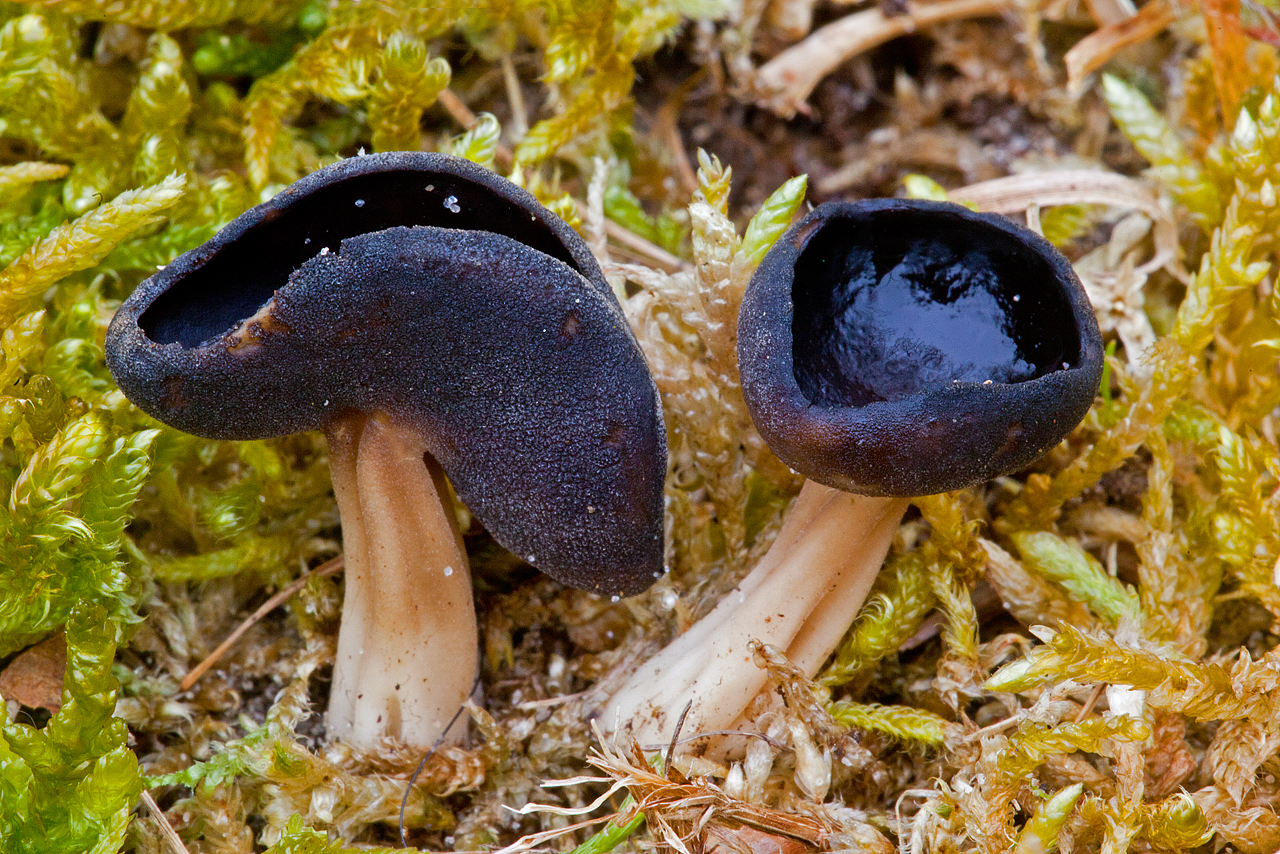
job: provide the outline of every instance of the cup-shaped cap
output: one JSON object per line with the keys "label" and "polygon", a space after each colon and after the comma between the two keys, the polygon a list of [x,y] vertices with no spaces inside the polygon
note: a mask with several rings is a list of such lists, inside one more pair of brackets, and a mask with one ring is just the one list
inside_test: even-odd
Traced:
{"label": "cup-shaped cap", "polygon": [[1102,370],[1102,342],[1092,308],[1068,261],[1041,237],[999,215],[977,213],[950,203],[898,200],[822,204],[797,223],[774,245],[751,280],[740,311],[738,349],[743,392],[757,429],[778,457],[810,480],[865,495],[925,495],[964,487],[1019,469],[1051,449],[1084,417],[1095,395]]}
{"label": "cup-shaped cap", "polygon": [[582,239],[525,191],[486,170],[458,158],[418,153],[355,157],[315,173],[233,221],[206,244],[182,256],[139,286],[118,312],[107,335],[107,363],[127,396],[152,416],[187,432],[215,438],[261,438],[321,427],[346,413],[382,411],[418,430],[464,502],[501,544],[568,584],[606,593],[633,595],[662,572],[665,438],[656,388],[616,299]]}

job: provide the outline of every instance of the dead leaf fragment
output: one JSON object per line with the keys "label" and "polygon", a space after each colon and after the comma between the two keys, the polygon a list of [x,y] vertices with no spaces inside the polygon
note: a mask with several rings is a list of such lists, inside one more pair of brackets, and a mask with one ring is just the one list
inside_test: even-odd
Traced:
{"label": "dead leaf fragment", "polygon": [[65,635],[60,632],[25,650],[13,659],[0,675],[0,695],[8,702],[16,702],[31,708],[41,708],[56,714],[61,708],[61,698],[67,658]]}

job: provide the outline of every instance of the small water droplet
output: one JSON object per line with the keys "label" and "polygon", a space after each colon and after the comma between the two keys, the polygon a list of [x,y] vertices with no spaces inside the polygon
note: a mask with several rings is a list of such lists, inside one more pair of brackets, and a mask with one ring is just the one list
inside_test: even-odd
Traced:
{"label": "small water droplet", "polygon": [[444,201],[444,207],[454,213],[458,213],[461,209],[456,196],[450,195]]}
{"label": "small water droplet", "polygon": [[365,203],[365,200],[361,199],[357,199],[354,204],[358,207],[363,207]]}
{"label": "small water droplet", "polygon": [[1014,294],[1012,298],[1013,302],[1019,302],[1021,298],[1019,294]]}
{"label": "small water droplet", "polygon": [[311,241],[311,238],[307,237],[308,238],[304,238],[304,245],[309,245]]}
{"label": "small water droplet", "polygon": [[329,252],[329,247],[323,247],[320,252],[321,257],[322,256],[327,255]]}
{"label": "small water droplet", "polygon": [[611,595],[611,602],[615,603],[619,602],[621,597],[617,595],[613,595],[612,597]]}
{"label": "small water droplet", "polygon": [[426,192],[431,192],[435,189],[433,184],[428,184],[425,188]]}
{"label": "small water droplet", "polygon": [[453,568],[450,566],[446,566],[443,571],[444,577],[450,577],[453,573]]}

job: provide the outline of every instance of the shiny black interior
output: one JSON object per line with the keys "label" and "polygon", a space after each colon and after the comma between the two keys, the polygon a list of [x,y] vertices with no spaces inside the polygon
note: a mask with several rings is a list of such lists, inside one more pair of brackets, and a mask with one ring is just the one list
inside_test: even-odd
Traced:
{"label": "shiny black interior", "polygon": [[1076,364],[1080,357],[1080,338],[1070,306],[1048,261],[1018,235],[986,223],[927,210],[877,210],[827,221],[812,235],[796,263],[793,290],[793,372],[803,392],[814,404],[848,406],[896,400],[953,382],[1021,382]]}
{"label": "shiny black interior", "polygon": [[[244,216],[258,219],[158,296],[138,320],[142,329],[152,341],[194,347],[230,329],[264,305],[298,267],[324,250],[338,252],[342,239],[395,226],[431,226],[492,232],[507,236],[577,268],[565,245],[544,222],[534,218],[531,211],[487,186],[456,175],[403,169],[388,171],[354,172],[281,205],[263,207]],[[236,230],[240,220],[227,227]]]}

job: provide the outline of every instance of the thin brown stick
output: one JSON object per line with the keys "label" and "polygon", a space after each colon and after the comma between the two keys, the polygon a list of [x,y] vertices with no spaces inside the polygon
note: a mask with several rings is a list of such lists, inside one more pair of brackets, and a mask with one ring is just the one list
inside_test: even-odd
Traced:
{"label": "thin brown stick", "polygon": [[564,695],[542,699],[526,701],[514,704],[512,708],[523,711],[536,709],[560,705],[577,700],[585,696],[589,692],[585,691],[572,694]]}
{"label": "thin brown stick", "polygon": [[1021,723],[1023,719],[1021,716],[1015,715],[996,722],[970,733],[963,738],[963,742],[970,742],[978,740],[987,735],[1003,731]]}
{"label": "thin brown stick", "polygon": [[517,140],[523,137],[528,131],[528,125],[527,114],[519,79],[515,69],[514,63],[509,56],[504,54],[501,58],[501,68],[503,73],[504,85],[507,91],[508,101],[512,115],[511,130]]}
{"label": "thin brown stick", "polygon": [[1169,0],[1155,0],[1146,5],[1134,15],[1095,31],[1079,41],[1064,56],[1064,63],[1068,72],[1068,90],[1074,92],[1082,91],[1085,76],[1101,67],[1123,48],[1151,39],[1177,19],[1177,13]]}
{"label": "thin brown stick", "polygon": [[[476,126],[478,119],[474,113],[450,88],[445,88],[440,93],[437,99],[454,120],[466,130],[470,131]],[[495,147],[495,160],[505,168],[509,168],[514,161],[514,155],[511,149],[499,141]]]}
{"label": "thin brown stick", "polygon": [[684,192],[691,196],[699,189],[697,176],[683,142],[679,127],[679,116],[686,100],[694,90],[704,83],[708,74],[705,66],[684,80],[658,110],[655,116],[654,129],[658,138],[664,141],[671,152],[677,177]]}
{"label": "thin brown stick", "polygon": [[250,616],[239,625],[219,646],[186,675],[180,684],[180,690],[188,690],[257,622],[300,590],[312,578],[331,575],[341,570],[345,565],[343,556],[339,555],[287,585],[271,597]]}
{"label": "thin brown stick", "polygon": [[156,822],[161,834],[169,844],[176,854],[189,854],[189,851],[177,833],[169,822],[165,813],[161,810],[149,791],[143,790],[141,794],[141,799],[151,813]]}
{"label": "thin brown stick", "polygon": [[694,701],[690,700],[685,706],[678,719],[669,744],[664,757],[663,773],[669,775],[674,752],[678,742],[679,735],[688,714]]}
{"label": "thin brown stick", "polygon": [[648,240],[630,231],[613,221],[606,218],[605,227],[606,235],[618,243],[648,259],[652,263],[668,272],[677,272],[690,267],[684,261]]}
{"label": "thin brown stick", "polygon": [[1092,712],[1103,692],[1105,688],[1105,684],[1098,684],[1094,688],[1087,699],[1084,705],[1077,714],[1074,720],[1075,723],[1083,722]]}

